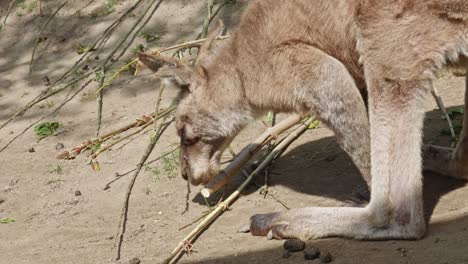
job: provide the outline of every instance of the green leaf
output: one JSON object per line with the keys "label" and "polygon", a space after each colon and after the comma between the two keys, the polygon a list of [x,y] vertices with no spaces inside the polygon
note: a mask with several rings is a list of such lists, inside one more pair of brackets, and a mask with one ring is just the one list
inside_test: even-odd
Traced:
{"label": "green leaf", "polygon": [[15,222],[15,219],[5,218],[0,218],[0,224],[7,224]]}
{"label": "green leaf", "polygon": [[60,124],[57,122],[44,122],[39,124],[34,127],[34,131],[36,135],[39,139],[40,140],[44,138],[48,137],[54,134],[57,129],[59,128]]}
{"label": "green leaf", "polygon": [[315,119],[308,127],[308,129],[313,129],[317,128],[320,123],[321,122],[317,119]]}

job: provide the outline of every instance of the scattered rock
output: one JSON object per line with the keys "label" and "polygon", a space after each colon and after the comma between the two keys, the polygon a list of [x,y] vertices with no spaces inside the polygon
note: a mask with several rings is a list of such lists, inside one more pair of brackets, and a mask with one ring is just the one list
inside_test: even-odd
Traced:
{"label": "scattered rock", "polygon": [[95,56],[95,60],[99,60],[101,58],[99,56]]}
{"label": "scattered rock", "polygon": [[328,252],[324,252],[326,253],[320,254],[320,259],[321,263],[329,263],[333,261],[333,259],[330,253]]}
{"label": "scattered rock", "polygon": [[283,259],[287,259],[291,257],[291,253],[287,250],[284,250],[282,256]]}
{"label": "scattered rock", "polygon": [[0,204],[4,203],[5,201],[5,199],[1,198],[0,199]]}
{"label": "scattered rock", "polygon": [[436,243],[440,242],[440,238],[435,238],[434,244],[435,243]]}
{"label": "scattered rock", "polygon": [[57,150],[60,150],[66,147],[63,146],[65,145],[61,143],[57,143],[55,146],[56,151]]}
{"label": "scattered rock", "polygon": [[246,233],[250,232],[250,224],[246,224],[242,226],[236,231],[239,233]]}
{"label": "scattered rock", "polygon": [[81,196],[82,194],[80,190],[76,190],[74,193],[75,196]]}
{"label": "scattered rock", "polygon": [[27,150],[31,153],[34,153],[35,151],[36,150],[32,147]]}
{"label": "scattered rock", "polygon": [[320,253],[319,249],[312,247],[313,248],[309,248],[304,251],[304,258],[307,260],[313,260],[319,258],[320,254]]}
{"label": "scattered rock", "polygon": [[108,240],[111,240],[115,238],[113,237],[115,236],[111,235],[105,238]]}
{"label": "scattered rock", "polygon": [[284,249],[290,252],[294,252],[303,251],[305,248],[305,243],[302,241],[298,239],[289,239],[288,241],[287,239],[283,245]]}
{"label": "scattered rock", "polygon": [[131,259],[130,258],[129,264],[140,264],[140,262],[141,262],[139,258],[135,257]]}

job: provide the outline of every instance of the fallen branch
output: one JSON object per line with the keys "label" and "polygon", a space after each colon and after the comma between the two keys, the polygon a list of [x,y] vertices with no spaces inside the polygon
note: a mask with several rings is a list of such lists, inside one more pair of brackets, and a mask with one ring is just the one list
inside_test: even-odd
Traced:
{"label": "fallen branch", "polygon": [[190,249],[192,240],[204,230],[210,224],[230,206],[241,194],[245,187],[249,185],[253,178],[260,172],[269,165],[270,162],[280,153],[285,149],[294,141],[307,130],[308,126],[316,119],[310,117],[307,121],[290,134],[280,143],[275,147],[272,151],[237,189],[224,201],[220,203],[217,207],[206,216],[201,223],[182,240],[170,254],[168,258],[163,261],[164,264],[169,264],[176,255],[183,249],[188,246]]}
{"label": "fallen branch", "polygon": [[237,156],[233,162],[232,162],[224,169],[206,186],[200,191],[202,195],[207,198],[229,182],[233,174],[240,170],[261,148],[266,145],[272,140],[276,138],[280,134],[293,126],[298,123],[302,118],[298,115],[293,115],[282,121],[273,127],[269,128],[253,142],[245,147]]}
{"label": "fallen branch", "polygon": [[[165,119],[160,123],[154,122],[154,133],[150,140],[146,150],[140,160],[134,173],[132,178],[129,183],[127,191],[125,197],[122,209],[119,226],[117,231],[115,247],[116,249],[116,255],[115,260],[119,260],[121,255],[121,249],[126,228],[126,224],[128,216],[128,211],[131,192],[135,183],[136,179],[144,165],[146,161],[152,152],[156,144],[163,133],[169,126],[173,122],[164,123]],[[159,92],[156,102],[155,113],[155,120],[159,119],[158,116],[160,111],[159,110],[163,92],[165,87],[166,86],[162,85]]]}

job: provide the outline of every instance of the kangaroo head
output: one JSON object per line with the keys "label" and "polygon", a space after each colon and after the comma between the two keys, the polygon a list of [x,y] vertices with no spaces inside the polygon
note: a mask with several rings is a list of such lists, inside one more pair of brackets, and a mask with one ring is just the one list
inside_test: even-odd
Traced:
{"label": "kangaroo head", "polygon": [[218,173],[221,154],[244,125],[250,120],[243,96],[236,87],[239,83],[229,74],[220,73],[214,70],[208,70],[203,65],[212,64],[213,50],[211,46],[212,42],[222,30],[222,23],[218,23],[217,27],[209,33],[207,41],[201,46],[198,59],[193,66],[175,59],[154,55],[138,53],[139,61],[146,65],[155,72],[157,76],[163,80],[171,82],[180,88],[180,99],[176,112],[176,124],[177,132],[180,138],[180,163],[182,177],[194,185],[206,184]]}

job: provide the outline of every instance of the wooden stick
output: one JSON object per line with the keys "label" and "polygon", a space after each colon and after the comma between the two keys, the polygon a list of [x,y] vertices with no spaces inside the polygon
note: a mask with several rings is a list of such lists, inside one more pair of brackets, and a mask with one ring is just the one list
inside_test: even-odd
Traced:
{"label": "wooden stick", "polygon": [[250,183],[255,176],[260,172],[280,153],[286,148],[295,140],[306,131],[308,127],[316,118],[308,118],[307,121],[290,134],[279,144],[275,147],[272,151],[264,160],[235,191],[224,201],[219,204],[216,208],[207,215],[200,224],[183,239],[170,254],[168,258],[163,261],[164,264],[169,264],[172,260],[186,245],[190,245],[190,242],[199,234],[220,215],[239,197],[241,193]]}
{"label": "wooden stick", "polygon": [[[126,229],[126,225],[128,217],[129,204],[131,192],[138,176],[140,172],[154,148],[156,144],[160,138],[171,122],[164,124],[166,117],[159,123],[155,121],[153,130],[154,136],[150,138],[150,140],[145,151],[138,164],[136,170],[133,175],[129,183],[125,196],[120,217],[120,221],[116,237],[115,245],[116,255],[115,260],[119,260],[121,256],[121,250],[123,242]],[[165,88],[163,84],[160,88],[156,101],[155,114],[155,120],[159,119],[160,110],[159,110],[163,92]]]}
{"label": "wooden stick", "polygon": [[266,131],[253,142],[246,146],[237,156],[235,160],[231,163],[223,170],[206,186],[200,191],[202,195],[207,198],[229,182],[233,174],[246,164],[246,162],[252,158],[261,148],[275,138],[280,134],[293,126],[298,123],[301,119],[301,115],[293,115],[282,121],[273,127],[268,128]]}

